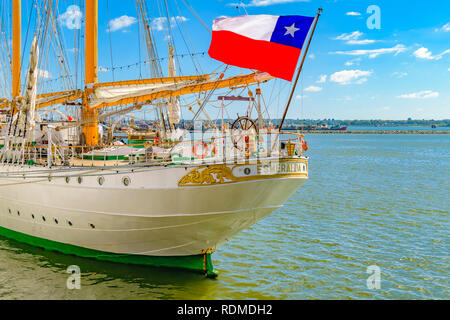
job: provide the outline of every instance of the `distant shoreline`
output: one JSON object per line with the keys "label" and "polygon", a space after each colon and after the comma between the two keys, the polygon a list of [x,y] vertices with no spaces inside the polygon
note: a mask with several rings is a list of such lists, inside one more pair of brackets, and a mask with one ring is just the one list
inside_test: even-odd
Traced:
{"label": "distant shoreline", "polygon": [[[401,130],[396,131],[388,130],[389,131],[374,130],[366,131],[368,130],[360,131],[353,130],[351,131],[347,131],[327,130],[307,130],[303,131],[298,131],[304,134],[450,134],[450,131],[436,131],[428,130],[406,131],[407,130],[399,131]],[[286,131],[297,131],[295,130],[283,130]]]}

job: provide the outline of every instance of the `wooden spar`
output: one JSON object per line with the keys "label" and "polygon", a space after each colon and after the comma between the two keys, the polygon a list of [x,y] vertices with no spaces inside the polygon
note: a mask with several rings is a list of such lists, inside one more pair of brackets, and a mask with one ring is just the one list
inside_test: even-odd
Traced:
{"label": "wooden spar", "polygon": [[[42,94],[36,96],[36,109],[39,109],[58,104],[63,103],[74,101],[79,99],[83,97],[82,91],[78,90],[73,90],[71,91],[65,91]],[[8,100],[4,99],[0,99],[0,109],[9,108],[12,103]],[[20,97],[15,100],[19,101],[23,99],[23,97]]]}
{"label": "wooden spar", "polygon": [[115,82],[99,83],[94,84],[94,88],[107,87],[133,86],[139,85],[156,84],[160,84],[178,82],[191,80],[196,81],[205,81],[210,79],[211,74],[204,74],[206,75],[192,76],[169,77],[159,78],[154,78],[134,80],[116,81]]}
{"label": "wooden spar", "polygon": [[322,12],[322,8],[319,8],[315,21],[309,40],[302,59],[301,64],[298,71],[294,85],[291,93],[283,116],[279,126],[279,131],[281,131],[289,109],[294,94],[296,89],[300,74],[301,74],[304,63],[306,57],[313,37],[317,24],[319,18]]}
{"label": "wooden spar", "polygon": [[156,99],[167,98],[190,94],[208,91],[215,89],[227,88],[255,83],[261,83],[273,79],[273,77],[265,73],[252,73],[254,74],[235,76],[230,78],[213,81],[210,81],[186,86],[178,90],[164,90],[150,94],[134,97],[121,99],[113,102],[102,103],[96,106],[97,109],[119,105],[125,105],[135,103],[141,103],[150,102]]}
{"label": "wooden spar", "polygon": [[97,83],[97,74],[98,52],[97,46],[98,30],[98,0],[86,0],[86,21],[85,50],[85,83],[86,87]]}
{"label": "wooden spar", "polygon": [[[47,107],[52,105],[69,102],[72,101],[77,100],[83,97],[82,91],[77,90],[75,91],[69,91],[52,93],[48,94],[38,95],[36,98],[36,109],[39,109]],[[45,101],[40,101],[41,99],[45,99]]]}
{"label": "wooden spar", "polygon": [[218,99],[218,101],[251,101],[255,101],[255,99],[254,97],[250,97],[234,96],[220,96],[216,99]]}
{"label": "wooden spar", "polygon": [[93,87],[97,82],[98,45],[97,47],[98,33],[98,0],[86,0],[86,23],[85,46],[85,84],[86,88],[84,97],[83,98],[82,120],[92,119],[84,125],[83,132],[86,145],[91,146],[97,145],[99,141],[98,124],[98,113],[96,109],[90,107],[88,99],[88,94],[94,90]]}
{"label": "wooden spar", "polygon": [[0,99],[0,109],[7,108],[11,107],[10,106],[10,102],[6,99]]}
{"label": "wooden spar", "polygon": [[[21,0],[13,0],[13,44],[12,79],[12,95],[13,101],[21,96]],[[15,105],[13,102],[12,107],[14,110]]]}

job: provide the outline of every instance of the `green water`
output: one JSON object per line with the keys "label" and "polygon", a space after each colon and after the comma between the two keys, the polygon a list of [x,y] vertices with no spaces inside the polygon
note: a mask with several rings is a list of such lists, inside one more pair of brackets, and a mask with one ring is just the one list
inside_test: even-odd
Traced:
{"label": "green water", "polygon": [[[450,161],[450,137],[446,135],[312,135],[307,137],[310,148],[310,180],[287,202],[286,206],[233,239],[213,256],[216,269],[221,273],[217,280],[210,280],[196,274],[93,261],[45,251],[0,238],[0,299],[349,299],[449,299]],[[67,275],[66,270],[69,265],[78,265],[82,271],[81,290],[70,291],[66,287]],[[368,290],[366,268],[374,264],[381,268],[381,289]]]}

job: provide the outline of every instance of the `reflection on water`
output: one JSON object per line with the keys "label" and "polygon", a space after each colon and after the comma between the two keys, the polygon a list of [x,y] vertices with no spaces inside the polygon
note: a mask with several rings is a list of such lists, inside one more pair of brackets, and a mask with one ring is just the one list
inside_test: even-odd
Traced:
{"label": "reflection on water", "polygon": [[[307,137],[310,148],[310,180],[281,209],[251,228],[239,234],[213,256],[216,268],[221,272],[218,280],[210,280],[194,273],[102,262],[49,252],[0,238],[0,299],[347,299],[411,299],[450,298],[448,287],[449,243],[450,137],[443,135],[360,135],[312,135]],[[71,264],[80,266],[82,274],[82,290],[70,291],[66,289],[67,269]],[[381,290],[369,290],[366,285],[367,267],[375,264],[381,268]]]}

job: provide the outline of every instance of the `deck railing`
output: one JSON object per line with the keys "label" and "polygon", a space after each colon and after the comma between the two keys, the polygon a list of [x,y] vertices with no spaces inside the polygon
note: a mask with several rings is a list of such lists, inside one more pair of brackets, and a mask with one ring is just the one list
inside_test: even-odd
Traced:
{"label": "deck railing", "polygon": [[[273,157],[286,157],[301,156],[303,152],[303,134],[288,132],[276,132],[261,135],[246,133],[180,141],[162,141],[157,143],[153,142],[129,145],[103,145],[94,147],[80,146],[62,146],[51,143],[44,145],[24,144],[10,144],[2,149],[0,155],[0,162],[31,166],[35,165],[48,167],[57,166],[82,167],[108,167],[126,165],[166,165],[196,163],[205,163],[231,161],[246,161],[250,159]],[[131,152],[123,152],[127,149]]]}

